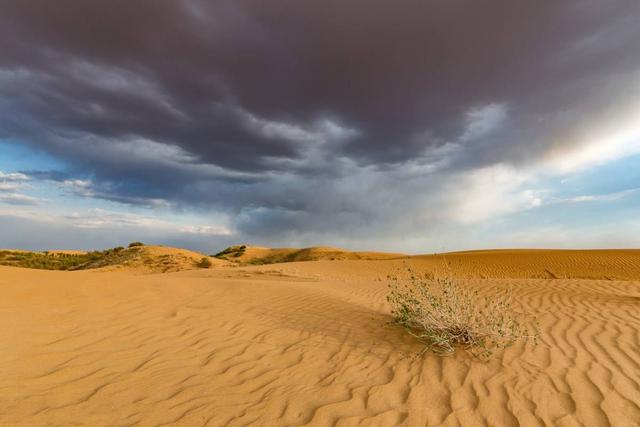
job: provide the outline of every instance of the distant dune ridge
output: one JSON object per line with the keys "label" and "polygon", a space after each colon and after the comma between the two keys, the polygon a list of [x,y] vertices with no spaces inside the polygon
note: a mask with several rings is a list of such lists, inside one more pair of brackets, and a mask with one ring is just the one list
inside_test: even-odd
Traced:
{"label": "distant dune ridge", "polygon": [[589,279],[620,280],[640,280],[640,250],[526,250],[488,250],[459,252],[431,255],[423,255],[412,257],[412,262],[441,275],[445,275],[448,268],[456,277],[476,278]]}
{"label": "distant dune ridge", "polygon": [[[241,426],[245,425],[392,426],[638,425],[640,414],[640,251],[627,250],[591,251],[479,251],[409,257],[396,254],[355,255],[334,248],[276,249],[246,247],[239,262],[211,257],[212,268],[197,268],[203,254],[175,248],[147,246],[138,248],[121,264],[80,271],[50,271],[0,266],[0,370],[0,425],[181,425]],[[407,270],[457,276],[461,285],[479,290],[480,296],[511,287],[516,309],[537,320],[540,330],[539,344],[518,343],[483,363],[462,352],[445,358],[430,354],[416,358],[420,345],[398,327],[389,325],[387,276]],[[268,261],[310,259],[316,261],[264,264]],[[353,259],[368,256],[388,259]]]}
{"label": "distant dune ridge", "polygon": [[124,269],[141,273],[158,273],[179,271],[199,268],[198,263],[206,257],[211,265],[220,266],[230,264],[226,261],[210,257],[189,250],[162,246],[152,246],[138,245],[125,248],[121,247],[92,252],[74,251],[68,250],[64,251],[56,250],[40,252],[35,252],[15,250],[0,250],[0,265],[55,270],[111,270]]}
{"label": "distant dune ridge", "polygon": [[287,248],[272,248],[242,245],[237,245],[228,248],[215,255],[216,257],[244,265],[252,265],[269,264],[285,262],[307,261],[330,260],[370,260],[391,259],[395,258],[406,257],[407,254],[378,252],[357,252],[331,247]]}
{"label": "distant dune ridge", "polygon": [[[640,250],[554,250],[532,249],[510,250],[481,250],[409,256],[405,254],[368,251],[351,251],[330,247],[288,248],[271,248],[236,244],[214,255],[209,255],[184,249],[162,246],[140,246],[123,249],[118,256],[108,256],[80,265],[78,269],[126,269],[144,273],[158,273],[197,269],[202,258],[207,258],[213,266],[243,266],[310,261],[363,260],[396,260],[403,259],[441,276],[450,275],[461,278],[504,278],[571,279],[640,280]],[[10,250],[0,250],[0,265],[24,266],[6,260],[9,252],[28,254],[34,252]],[[51,250],[51,254],[81,255],[87,253],[80,251],[63,251]]]}
{"label": "distant dune ridge", "polygon": [[136,256],[127,261],[126,263],[107,266],[107,269],[124,269],[135,270],[139,272],[149,272],[154,273],[171,272],[194,269],[198,268],[197,263],[204,257],[208,258],[213,266],[224,266],[229,264],[226,261],[207,256],[203,254],[185,249],[162,246],[141,246],[143,247],[130,248],[136,251]]}

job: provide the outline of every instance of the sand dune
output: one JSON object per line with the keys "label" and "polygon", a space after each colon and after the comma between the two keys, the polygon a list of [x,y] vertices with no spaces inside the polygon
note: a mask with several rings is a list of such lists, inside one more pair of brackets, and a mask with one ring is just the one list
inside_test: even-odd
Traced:
{"label": "sand dune", "polygon": [[110,271],[123,269],[140,273],[149,273],[172,272],[199,268],[198,263],[205,257],[211,266],[220,266],[231,265],[228,261],[212,257],[185,249],[161,246],[135,246],[126,249],[122,247],[93,252],[52,250],[44,252],[38,252],[14,250],[0,250],[0,265],[57,270],[97,270]]}
{"label": "sand dune", "polygon": [[[640,280],[640,250],[486,250],[410,256],[398,253],[370,252],[352,252],[330,247],[296,248],[271,248],[239,245],[228,248],[219,258],[243,265],[259,265],[301,261],[370,260],[404,260],[439,275],[451,275],[461,278],[529,278],[549,279],[564,278],[615,280]],[[388,268],[387,264],[382,263],[377,265]],[[319,270],[326,269],[324,265]]]}
{"label": "sand dune", "polygon": [[227,261],[207,256],[201,253],[196,252],[184,249],[162,246],[142,246],[127,249],[134,252],[134,256],[127,259],[125,263],[108,266],[106,269],[119,269],[134,270],[140,272],[162,273],[173,272],[198,268],[196,265],[202,258],[206,257],[213,266],[225,266],[229,264]]}
{"label": "sand dune", "polygon": [[487,250],[485,251],[470,251],[412,257],[412,261],[423,268],[442,274],[447,274],[447,267],[459,277],[476,278],[559,278],[629,280],[640,280],[640,250]]}
{"label": "sand dune", "polygon": [[[623,252],[621,261],[596,268],[575,253],[570,261],[591,268],[589,275],[605,269],[613,277],[629,276],[632,281],[535,278],[464,279],[464,286],[478,287],[482,293],[512,285],[519,309],[536,316],[541,328],[541,342],[514,345],[484,364],[463,353],[444,358],[435,356],[413,357],[419,346],[396,327],[388,326],[385,274],[410,265],[421,270],[433,269],[434,257],[378,261],[322,261],[138,275],[135,270],[59,272],[0,267],[0,365],[0,425],[172,425],[193,426],[288,425],[341,426],[364,425],[395,426],[483,425],[510,426],[638,425],[640,411],[640,277],[629,272],[630,261],[638,252]],[[550,266],[556,276],[564,265],[555,254],[540,252],[543,262],[530,253],[526,271],[538,274],[540,266]],[[501,267],[482,267],[482,274],[517,275],[522,261],[506,257]],[[475,262],[463,254],[446,256],[461,277],[471,271]],[[606,263],[613,254],[593,255]]]}
{"label": "sand dune", "polygon": [[[142,246],[124,249],[115,256],[107,256],[82,267],[82,269],[121,270],[135,271],[139,273],[162,273],[198,269],[197,264],[205,256],[214,267],[261,265],[308,261],[320,262],[316,269],[321,272],[330,273],[331,268],[322,262],[375,260],[393,262],[368,264],[364,270],[360,264],[351,264],[356,275],[359,270],[366,271],[371,268],[386,276],[392,267],[396,269],[407,263],[439,275],[450,275],[460,278],[521,278],[629,280],[640,280],[640,250],[492,250],[459,252],[410,256],[400,253],[370,252],[356,252],[330,247],[292,248],[272,248],[239,245],[228,248],[216,257],[184,249],[162,246]],[[52,254],[84,254],[87,252],[51,250]],[[25,253],[30,251],[8,250],[12,252]]]}
{"label": "sand dune", "polygon": [[288,262],[328,260],[375,260],[392,259],[406,256],[406,254],[378,252],[364,252],[348,251],[343,249],[331,247],[289,248],[272,248],[242,245],[238,245],[227,248],[218,255],[219,258],[243,265],[255,265],[270,264]]}

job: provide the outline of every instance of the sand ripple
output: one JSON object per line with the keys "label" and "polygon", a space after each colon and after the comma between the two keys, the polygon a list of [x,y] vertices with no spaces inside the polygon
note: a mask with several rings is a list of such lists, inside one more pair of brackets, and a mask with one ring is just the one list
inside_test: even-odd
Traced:
{"label": "sand ripple", "polygon": [[385,283],[377,280],[383,268],[368,268],[366,263],[337,263],[324,274],[318,262],[236,270],[189,272],[138,277],[124,273],[66,273],[0,268],[0,318],[3,324],[0,345],[0,425],[128,425],[243,426],[247,425],[390,426],[490,425],[563,426],[594,425],[632,426],[640,423],[640,282],[567,279],[470,279],[466,283],[489,293],[493,287],[513,286],[520,309],[537,316],[543,333],[539,344],[518,344],[484,364],[466,356],[412,358],[418,346],[397,329],[386,325]]}

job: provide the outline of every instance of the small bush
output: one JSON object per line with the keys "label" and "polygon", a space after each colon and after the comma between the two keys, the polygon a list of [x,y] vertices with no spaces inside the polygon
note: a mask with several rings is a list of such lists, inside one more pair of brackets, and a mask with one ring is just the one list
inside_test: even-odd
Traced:
{"label": "small bush", "polygon": [[461,287],[451,278],[433,278],[426,275],[420,277],[411,272],[411,280],[402,282],[395,278],[390,285],[390,293],[386,299],[391,305],[395,323],[402,326],[410,334],[424,345],[421,355],[428,351],[441,355],[453,354],[459,346],[479,358],[489,358],[495,350],[505,348],[517,341],[536,339],[537,335],[530,333],[515,316],[511,308],[511,291],[480,298],[477,291]]}
{"label": "small bush", "polygon": [[138,247],[144,246],[144,243],[140,242],[131,242],[128,246],[129,248]]}
{"label": "small bush", "polygon": [[211,260],[207,257],[203,257],[196,265],[200,268],[209,268],[213,265],[212,264]]}

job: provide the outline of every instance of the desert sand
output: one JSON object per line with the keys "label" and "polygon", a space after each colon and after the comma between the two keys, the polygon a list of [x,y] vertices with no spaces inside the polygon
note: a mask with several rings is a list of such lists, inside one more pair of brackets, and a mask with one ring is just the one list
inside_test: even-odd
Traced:
{"label": "desert sand", "polygon": [[[0,425],[23,426],[58,425],[114,426],[123,425],[242,426],[246,425],[381,426],[518,426],[640,425],[640,251],[478,251],[473,252],[381,260],[327,260],[248,266],[220,262],[210,268],[141,275],[140,266],[69,272],[0,267]],[[511,286],[518,309],[538,319],[540,343],[521,343],[495,354],[487,363],[460,352],[450,357],[414,356],[421,346],[397,326],[390,325],[386,275],[410,268],[458,277],[464,286],[480,288],[481,294]]]}

